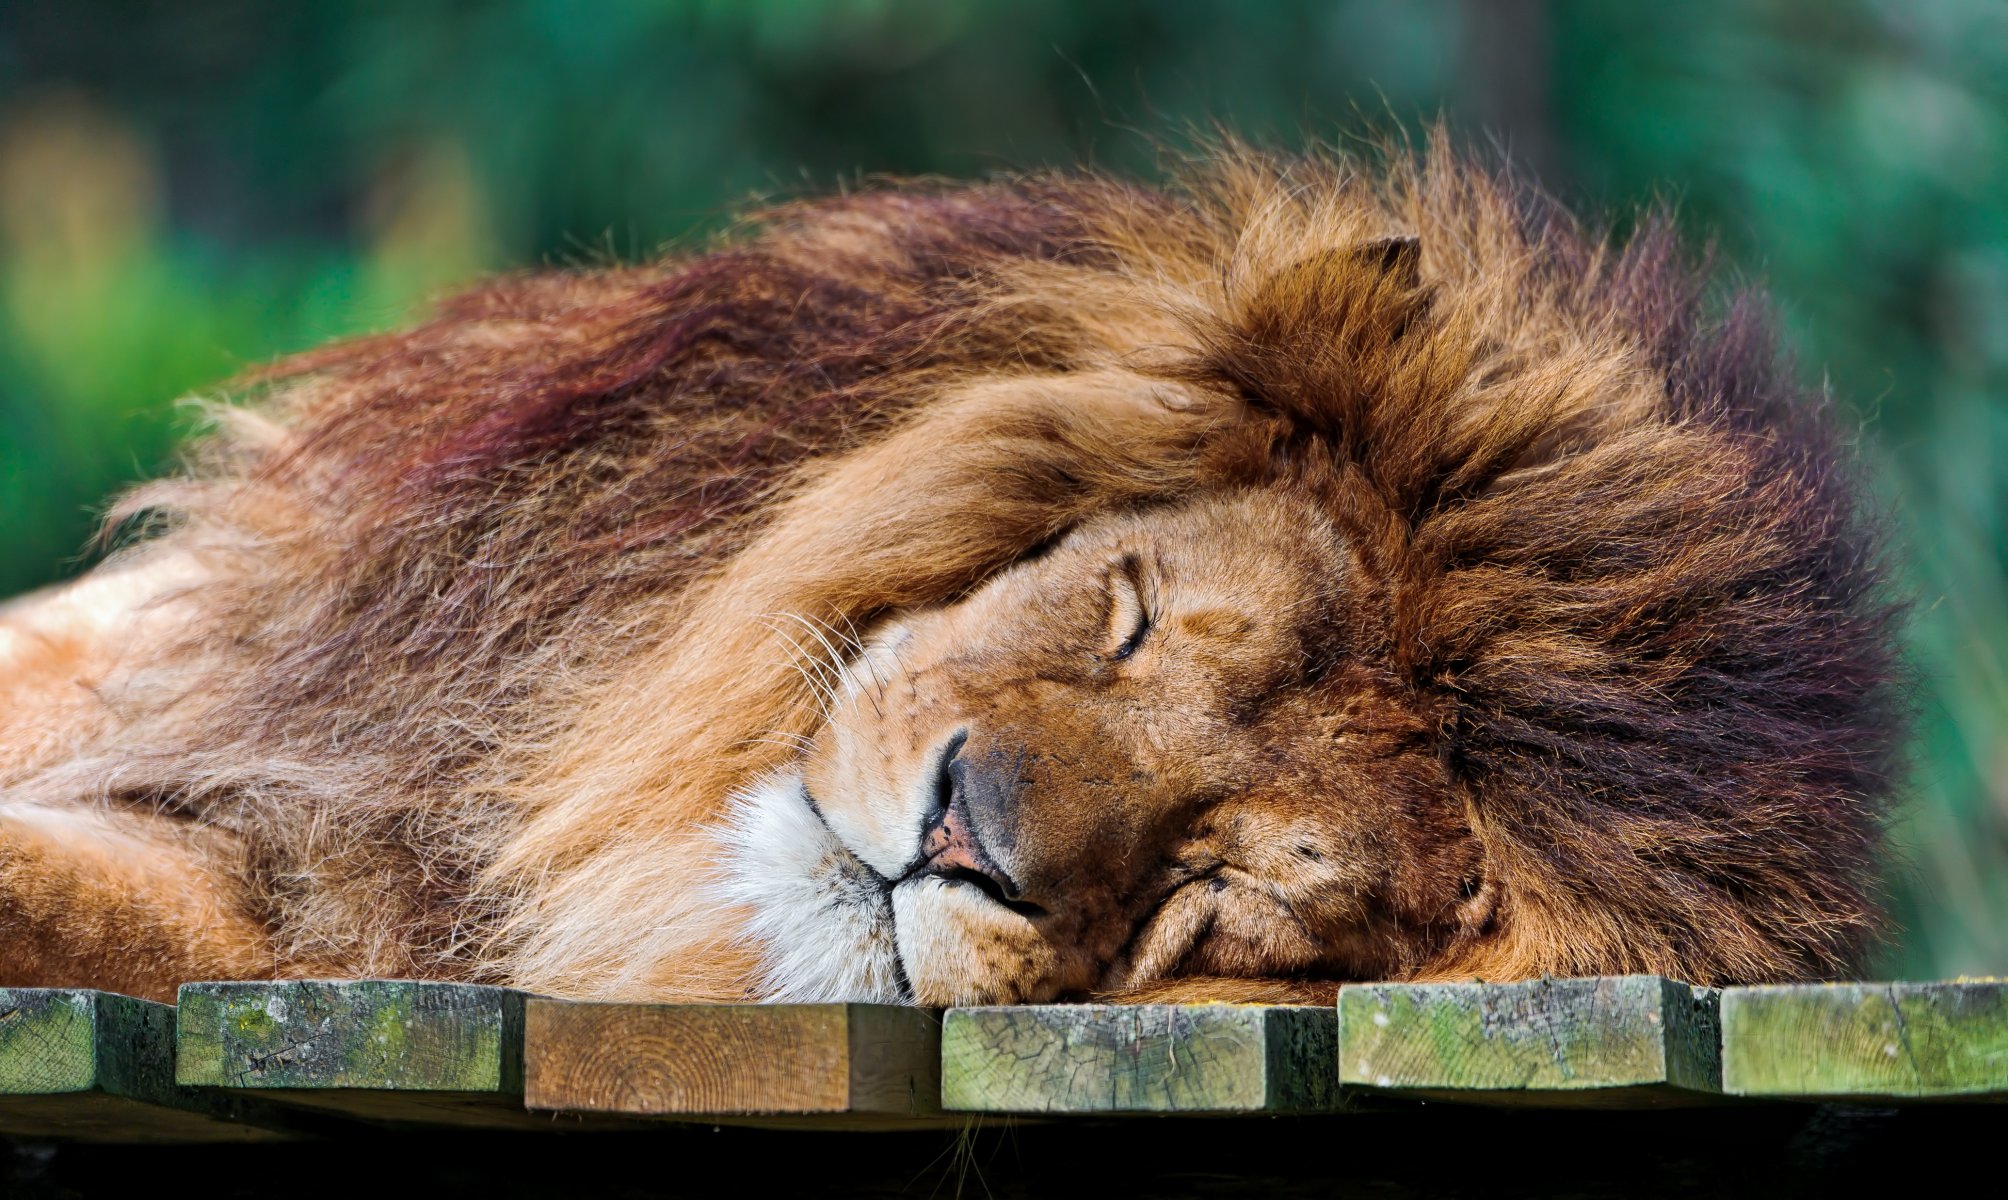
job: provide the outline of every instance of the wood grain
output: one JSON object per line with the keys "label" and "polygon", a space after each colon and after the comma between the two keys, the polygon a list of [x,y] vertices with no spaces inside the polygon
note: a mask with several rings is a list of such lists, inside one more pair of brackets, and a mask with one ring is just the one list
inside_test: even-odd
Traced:
{"label": "wood grain", "polygon": [[707,1005],[595,1003],[532,999],[526,1009],[525,1094],[527,1106],[539,1110],[721,1120],[757,1117],[851,1118],[841,1124],[898,1123],[939,1117],[940,1018],[925,1010],[873,1004]]}
{"label": "wood grain", "polygon": [[1345,986],[1339,994],[1339,1076],[1347,1091],[1496,1104],[1596,1107],[1652,1106],[1699,1102],[1720,1091],[1717,992],[1651,976],[1541,979],[1511,984],[1374,984]]}
{"label": "wood grain", "polygon": [[252,1108],[175,1085],[174,1077],[173,1008],[150,1001],[82,989],[0,989],[0,1135],[54,1140],[136,1142],[265,1141],[283,1135],[254,1123],[258,1113]]}
{"label": "wood grain", "polygon": [[1334,1014],[1326,1008],[1235,1005],[1067,1005],[954,1009],[945,1013],[943,1033],[943,1096],[946,1109],[968,1112],[1193,1114],[1320,1112],[1336,1108]]}
{"label": "wood grain", "polygon": [[1981,981],[1942,983],[1852,983],[1740,987],[1725,990],[1722,1004],[1724,1089],[1739,1096],[1804,1099],[1929,1100],[2008,1100],[2008,982]]}

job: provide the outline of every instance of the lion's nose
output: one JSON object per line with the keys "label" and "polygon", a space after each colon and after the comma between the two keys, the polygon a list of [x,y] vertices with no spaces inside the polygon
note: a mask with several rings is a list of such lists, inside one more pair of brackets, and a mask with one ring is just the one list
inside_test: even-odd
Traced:
{"label": "lion's nose", "polygon": [[1009,873],[991,855],[970,818],[970,765],[958,754],[966,738],[966,732],[951,737],[938,761],[936,787],[937,804],[922,832],[920,862],[909,875],[934,876],[971,883],[1002,904],[1022,905],[1022,890]]}

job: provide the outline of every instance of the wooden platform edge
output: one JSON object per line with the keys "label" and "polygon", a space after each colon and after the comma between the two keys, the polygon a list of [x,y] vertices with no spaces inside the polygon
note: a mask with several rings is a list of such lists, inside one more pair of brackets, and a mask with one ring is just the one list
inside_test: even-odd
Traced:
{"label": "wooden platform edge", "polygon": [[170,1006],[129,996],[86,989],[0,989],[0,1134],[19,1138],[106,1142],[236,1142],[284,1139],[300,1133],[260,1105],[176,1085],[174,1078],[174,1009]]}
{"label": "wooden platform edge", "polygon": [[915,1123],[940,1123],[940,1017],[930,1010],[879,1004],[748,1004],[704,1005],[585,1002],[536,998],[526,1006],[525,1103],[531,1110],[726,1123],[801,1123],[841,1127],[903,1127]]}
{"label": "wooden platform edge", "polygon": [[502,988],[411,980],[304,981],[191,983],[181,987],[176,1020],[177,1080],[185,1085],[250,1089],[337,1089],[514,1094],[520,1092],[523,994]]}
{"label": "wooden platform edge", "polygon": [[617,1128],[666,1121],[867,1129],[959,1124],[973,1115],[1245,1115],[1322,1113],[1422,1099],[1489,1105],[1617,1108],[1734,1100],[1989,1103],[2008,1099],[2008,982],[1854,983],[1704,989],[1649,975],[1509,983],[1347,985],[1333,1008],[1238,1005],[1060,1005],[929,1010],[874,1004],[776,1005],[606,1004],[547,999],[499,988],[402,980],[190,983],[182,1007],[81,989],[0,989],[0,1136],[89,1141],[241,1141],[340,1131],[339,1122],[298,1120],[293,1105],[369,1122],[437,1126]]}
{"label": "wooden platform edge", "polygon": [[1725,1092],[1742,1097],[1783,1100],[1898,1102],[1921,1101],[2008,1102],[2008,981],[1975,981],[1774,985],[1726,988],[1723,999],[1723,1064]]}
{"label": "wooden platform edge", "polygon": [[1325,1007],[1200,1004],[1196,1005],[1070,1005],[949,1009],[943,1020],[943,1104],[949,1111],[1036,1114],[1287,1114],[1331,1112],[1341,1108],[1336,1076],[1336,1012]]}
{"label": "wooden platform edge", "polygon": [[1342,987],[1338,1002],[1339,1080],[1347,1094],[1512,1106],[1629,1107],[1706,1103],[1720,1094],[1720,993],[1654,975],[1539,979],[1512,983],[1359,984]]}
{"label": "wooden platform edge", "polygon": [[520,1128],[537,1123],[522,1107],[523,992],[497,987],[414,980],[296,980],[272,982],[203,982],[183,985],[176,1017],[177,1081],[182,1083],[370,1122],[468,1127]]}

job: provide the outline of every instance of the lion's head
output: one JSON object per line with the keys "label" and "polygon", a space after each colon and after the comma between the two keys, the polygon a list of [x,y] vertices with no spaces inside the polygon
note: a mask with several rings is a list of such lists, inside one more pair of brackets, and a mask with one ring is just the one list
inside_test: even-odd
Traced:
{"label": "lion's head", "polygon": [[775,981],[784,995],[897,995],[900,976],[921,1003],[1019,1002],[1123,989],[1183,976],[1373,978],[1409,973],[1487,924],[1494,895],[1464,809],[1407,688],[1373,658],[1388,639],[1388,599],[1331,513],[1340,498],[1306,480],[1096,518],[948,605],[898,615],[871,632],[828,682],[827,718],[795,767],[750,794],[735,842],[736,891],[766,910]]}

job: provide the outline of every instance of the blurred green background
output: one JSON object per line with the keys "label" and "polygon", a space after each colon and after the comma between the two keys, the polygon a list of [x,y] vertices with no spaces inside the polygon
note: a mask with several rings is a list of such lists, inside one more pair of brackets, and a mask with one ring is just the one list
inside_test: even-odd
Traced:
{"label": "blurred green background", "polygon": [[1658,199],[1775,294],[1804,369],[1859,411],[1918,607],[1912,633],[1924,715],[1914,792],[1898,829],[1900,935],[1880,970],[1914,977],[2008,972],[2008,493],[1995,456],[2008,448],[2008,5],[1998,0],[1692,0],[1674,5],[1562,0],[539,0],[254,1],[0,3],[0,595],[78,571],[95,507],[117,487],[163,467],[188,416],[172,402],[265,357],[405,320],[440,291],[491,268],[636,256],[716,224],[747,197],[827,189],[867,172],[956,174],[1085,162],[1148,173],[1154,137],[1208,121],[1284,145],[1445,116],[1467,134],[1489,138],[1579,207],[1616,213]]}

